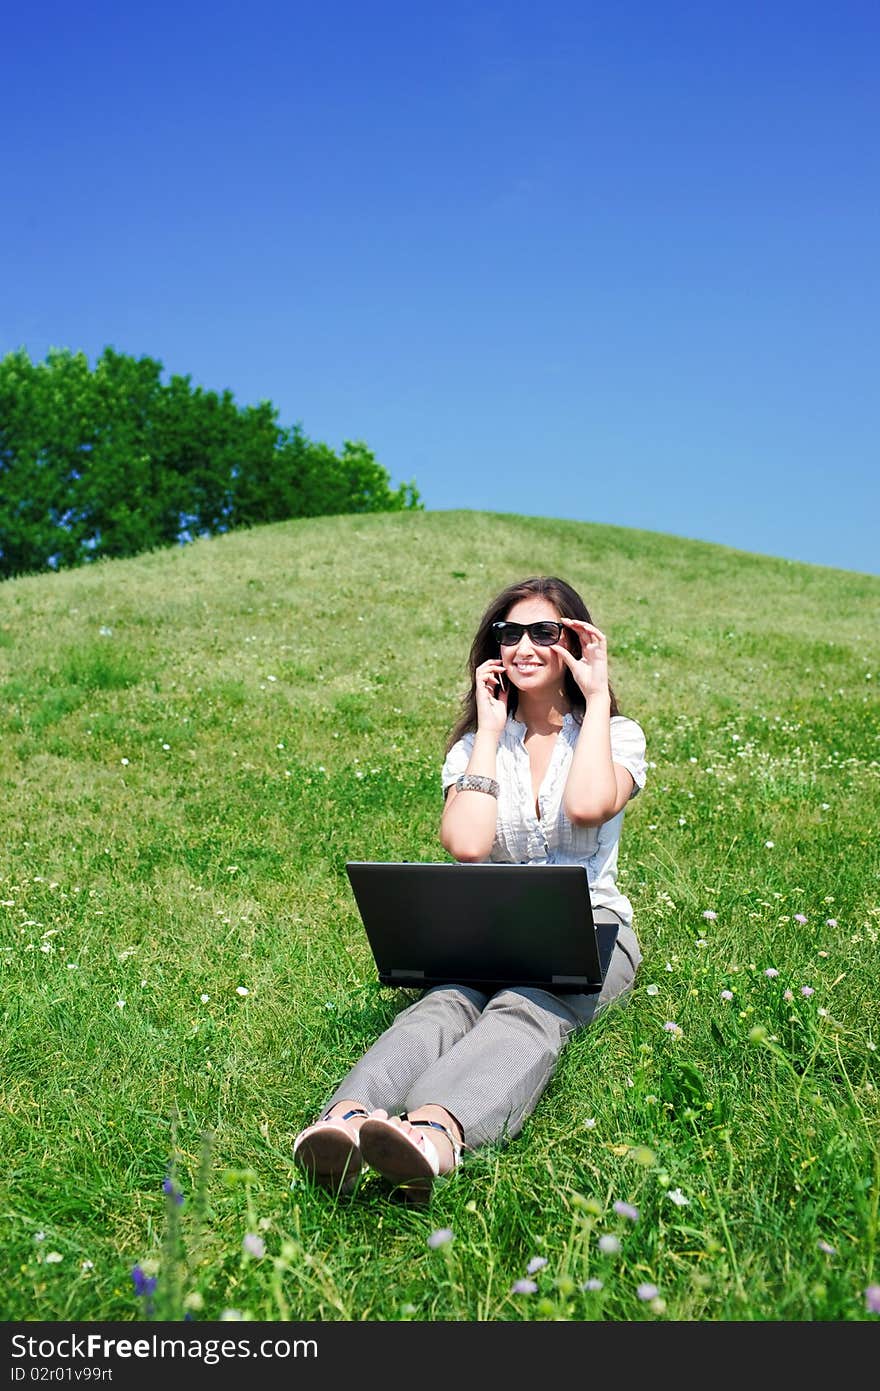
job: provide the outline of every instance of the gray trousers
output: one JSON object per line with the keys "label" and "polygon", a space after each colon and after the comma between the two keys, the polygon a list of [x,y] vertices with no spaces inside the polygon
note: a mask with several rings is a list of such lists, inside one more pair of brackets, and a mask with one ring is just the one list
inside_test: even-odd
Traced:
{"label": "gray trousers", "polygon": [[[608,1004],[629,992],[642,956],[633,929],[622,924],[602,989],[598,994],[556,994],[533,988],[504,989],[490,996],[469,987],[451,984],[433,987],[400,1014],[341,1082],[326,1106],[345,1099],[360,1100],[370,1109],[384,1108],[391,1116],[429,1104],[442,1105],[461,1125],[467,1145],[472,1147],[516,1136],[546,1088],[570,1033],[587,1025]],[[619,921],[609,910],[596,910],[596,921]]]}

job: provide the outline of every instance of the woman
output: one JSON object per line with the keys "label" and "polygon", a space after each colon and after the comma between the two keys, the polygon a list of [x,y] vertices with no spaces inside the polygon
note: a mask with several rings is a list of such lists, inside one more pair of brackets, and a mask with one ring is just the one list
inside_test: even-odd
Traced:
{"label": "woman", "polygon": [[336,1191],[349,1189],[365,1164],[410,1196],[427,1196],[433,1178],[456,1167],[463,1149],[515,1136],[545,1089],[568,1036],[632,986],[641,955],[632,926],[632,904],[616,888],[618,845],[624,807],[645,783],[645,739],[639,724],[621,715],[608,680],[606,637],[592,622],[582,598],[561,578],[531,577],[508,587],[488,606],[474,639],[469,660],[470,684],[459,719],[449,739],[441,777],[445,798],[440,834],[443,847],[458,861],[569,863],[586,865],[595,919],[619,924],[615,948],[600,994],[554,994],[535,988],[504,989],[489,997],[471,988],[452,984],[431,989],[401,1013],[338,1087],[321,1118],[296,1137],[294,1158],[315,1180]]}

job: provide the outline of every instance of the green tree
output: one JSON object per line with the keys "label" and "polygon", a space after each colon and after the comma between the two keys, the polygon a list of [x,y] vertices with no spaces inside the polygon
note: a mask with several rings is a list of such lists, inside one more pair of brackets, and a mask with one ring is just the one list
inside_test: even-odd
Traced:
{"label": "green tree", "polygon": [[241,409],[229,391],[218,393],[193,386],[189,376],[173,376],[163,384],[161,362],[148,357],[134,358],[107,347],[91,371],[85,354],[53,349],[42,364],[33,364],[23,350],[0,360],[0,577],[128,555],[233,528],[303,516],[421,508],[414,482],[391,489],[389,476],[363,441],[345,441],[341,454],[305,435],[300,425],[285,430],[269,400]]}

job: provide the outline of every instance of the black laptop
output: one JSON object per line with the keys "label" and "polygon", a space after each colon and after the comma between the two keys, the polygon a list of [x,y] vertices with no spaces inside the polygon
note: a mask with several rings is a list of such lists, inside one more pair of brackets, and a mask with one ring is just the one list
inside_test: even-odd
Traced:
{"label": "black laptop", "polygon": [[594,993],[601,990],[618,931],[617,918],[592,909],[586,869],[582,866],[478,863],[348,862],[347,873],[382,985],[422,989],[437,984],[464,984],[489,992],[508,986],[540,987],[554,993],[571,992]]}

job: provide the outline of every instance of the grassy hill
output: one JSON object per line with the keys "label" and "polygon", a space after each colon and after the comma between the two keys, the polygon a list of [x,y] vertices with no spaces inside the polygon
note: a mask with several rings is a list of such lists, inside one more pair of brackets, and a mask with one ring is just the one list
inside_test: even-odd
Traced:
{"label": "grassy hill", "polygon": [[[2,974],[2,1317],[7,1320],[122,1320],[166,1316],[326,1319],[866,1319],[866,1289],[877,1283],[880,882],[877,857],[880,580],[635,530],[510,515],[431,512],[304,520],[238,533],[176,550],[0,585],[0,825],[0,970]],[[442,750],[461,698],[469,641],[487,600],[511,579],[558,573],[582,592],[608,642],[619,705],[647,731],[650,782],[625,815],[619,882],[632,901],[645,959],[631,1001],[573,1040],[524,1135],[508,1149],[480,1151],[436,1191],[428,1211],[396,1206],[372,1179],[338,1204],[293,1169],[290,1144],[344,1072],[410,996],[378,987],[344,874],[345,859],[437,859]],[[510,1292],[534,1256],[544,1258],[533,1295]],[[138,1298],[129,1273],[136,1262],[159,1286]],[[431,1250],[429,1232],[449,1227],[455,1240]],[[263,1258],[242,1248],[246,1232],[266,1243]],[[615,1201],[638,1208],[638,1220],[614,1212]]]}

